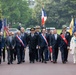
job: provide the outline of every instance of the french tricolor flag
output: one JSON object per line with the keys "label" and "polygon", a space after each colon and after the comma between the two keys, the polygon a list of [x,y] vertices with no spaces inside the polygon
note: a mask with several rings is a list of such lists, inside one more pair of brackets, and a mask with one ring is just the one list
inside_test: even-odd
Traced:
{"label": "french tricolor flag", "polygon": [[41,20],[41,25],[44,26],[47,19],[47,15],[44,9],[42,7],[42,11]]}

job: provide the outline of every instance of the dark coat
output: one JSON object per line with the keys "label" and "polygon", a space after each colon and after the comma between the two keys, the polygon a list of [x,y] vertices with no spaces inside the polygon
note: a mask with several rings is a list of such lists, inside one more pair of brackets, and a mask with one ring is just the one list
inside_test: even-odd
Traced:
{"label": "dark coat", "polygon": [[4,40],[3,36],[0,36],[0,48],[1,50],[4,46]]}
{"label": "dark coat", "polygon": [[65,47],[70,46],[70,43],[71,37],[69,32],[66,32],[65,37],[68,43],[67,45],[61,37],[60,40],[61,40],[60,45],[61,47]]}
{"label": "dark coat", "polygon": [[[23,47],[24,49],[24,47],[18,39],[16,35],[15,38],[16,46],[14,47],[18,48]],[[23,42],[22,38],[23,37],[20,38]]]}
{"label": "dark coat", "polygon": [[35,34],[37,37],[37,46],[38,44],[39,35],[42,33],[40,32],[35,32]]}
{"label": "dark coat", "polygon": [[23,37],[22,35],[21,37],[24,44],[25,49],[26,48],[28,41],[28,36],[25,32]]}
{"label": "dark coat", "polygon": [[[42,36],[42,34],[40,34],[39,37],[38,41],[38,45],[42,48],[43,47],[47,47],[48,46],[46,42]],[[49,36],[46,32],[46,39],[48,43],[49,41]]]}
{"label": "dark coat", "polygon": [[14,47],[15,49],[16,41],[15,43],[15,38],[13,36],[11,41],[10,43],[9,37],[10,36],[6,37],[5,43],[6,47],[13,48]]}
{"label": "dark coat", "polygon": [[28,42],[29,48],[34,49],[36,49],[37,43],[37,35],[34,34],[34,35],[32,38],[31,33],[28,37]]}
{"label": "dark coat", "polygon": [[56,40],[54,35],[53,33],[50,37],[50,46],[52,46],[54,48],[60,47],[60,35],[57,34],[57,38]]}

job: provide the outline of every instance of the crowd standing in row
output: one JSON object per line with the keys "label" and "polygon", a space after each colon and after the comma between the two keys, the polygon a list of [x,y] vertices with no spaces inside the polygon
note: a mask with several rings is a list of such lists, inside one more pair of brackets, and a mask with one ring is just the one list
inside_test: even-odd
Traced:
{"label": "crowd standing in row", "polygon": [[[46,28],[42,28],[40,33],[40,26],[36,26],[35,28],[31,28],[30,31],[31,31],[30,34],[25,33],[25,31],[23,27],[21,27],[20,31],[17,32],[17,34],[12,33],[14,32],[9,32],[9,36],[8,34],[6,38],[4,38],[4,37],[1,31],[0,34],[0,63],[1,65],[1,60],[3,56],[3,60],[5,63],[5,50],[7,50],[7,54],[8,64],[13,64],[13,61],[15,61],[17,57],[17,64],[20,64],[25,62],[25,57],[26,47],[30,48],[29,49],[29,62],[32,63],[38,62],[47,63],[48,60],[49,62],[49,60],[54,63],[58,63],[57,62],[59,51],[60,49],[61,54],[62,62],[64,65],[67,61],[68,63],[68,52],[70,51],[71,54],[73,54],[73,59],[75,64],[76,62],[76,32],[74,32],[74,34],[72,38],[72,40],[70,34],[70,33],[66,31],[66,28],[68,27],[64,26],[63,27],[62,31],[60,35],[58,34],[56,29],[52,30],[54,31],[49,31],[49,33],[47,33]],[[71,43],[70,41],[71,39]]]}

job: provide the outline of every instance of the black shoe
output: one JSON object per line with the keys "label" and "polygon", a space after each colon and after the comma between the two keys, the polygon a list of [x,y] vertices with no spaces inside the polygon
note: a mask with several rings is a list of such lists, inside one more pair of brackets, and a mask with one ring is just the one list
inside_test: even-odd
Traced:
{"label": "black shoe", "polygon": [[24,60],[21,62],[25,62],[25,60]]}
{"label": "black shoe", "polygon": [[38,61],[41,62],[41,60]]}
{"label": "black shoe", "polygon": [[32,62],[35,63],[35,61]]}
{"label": "black shoe", "polygon": [[19,62],[16,64],[20,64],[20,62]]}
{"label": "black shoe", "polygon": [[53,61],[54,64],[58,62],[54,61]]}
{"label": "black shoe", "polygon": [[47,64],[46,60],[44,63]]}
{"label": "black shoe", "polygon": [[7,64],[10,65],[9,61]]}
{"label": "black shoe", "polygon": [[66,64],[66,62],[64,61],[61,62],[64,64]]}

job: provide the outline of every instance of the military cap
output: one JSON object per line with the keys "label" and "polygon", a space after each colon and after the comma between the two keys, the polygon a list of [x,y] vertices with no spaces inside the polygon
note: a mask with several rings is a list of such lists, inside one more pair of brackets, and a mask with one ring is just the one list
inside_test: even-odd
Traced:
{"label": "military cap", "polygon": [[67,28],[67,26],[65,25],[63,25],[62,28],[63,29]]}
{"label": "military cap", "polygon": [[35,29],[36,28],[31,28],[30,31],[34,31]]}
{"label": "military cap", "polygon": [[34,28],[39,29],[40,29],[40,26],[37,26]]}

